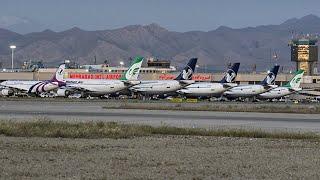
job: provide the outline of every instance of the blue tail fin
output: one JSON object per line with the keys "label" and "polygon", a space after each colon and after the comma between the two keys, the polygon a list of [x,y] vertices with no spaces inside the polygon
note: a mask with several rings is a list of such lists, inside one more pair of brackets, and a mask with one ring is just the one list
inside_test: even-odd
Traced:
{"label": "blue tail fin", "polygon": [[192,76],[194,72],[197,61],[197,58],[192,58],[192,60],[191,58],[186,66],[179,75],[179,76],[176,77],[175,80],[191,80],[192,78]]}
{"label": "blue tail fin", "polygon": [[230,83],[234,82],[235,79],[237,75],[239,69],[240,63],[235,63],[230,67],[232,68],[228,69],[225,75],[221,81],[219,82],[222,83]]}
{"label": "blue tail fin", "polygon": [[274,83],[277,76],[277,74],[279,69],[279,65],[275,65],[272,69],[272,70],[269,71],[265,79],[263,81],[262,80],[260,84],[265,85],[270,85]]}

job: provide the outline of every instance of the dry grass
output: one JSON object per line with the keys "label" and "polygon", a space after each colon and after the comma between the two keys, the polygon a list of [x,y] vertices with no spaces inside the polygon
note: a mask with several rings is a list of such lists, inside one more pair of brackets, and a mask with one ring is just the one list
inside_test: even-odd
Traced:
{"label": "dry grass", "polygon": [[110,107],[106,106],[103,108],[110,109],[114,108],[121,109],[136,109],[159,110],[164,110],[187,111],[214,111],[237,112],[250,112],[273,113],[288,113],[311,114],[320,114],[320,105],[292,105],[294,104],[286,105],[282,105],[276,104],[274,105],[270,104],[266,105],[260,104],[252,104],[248,105],[240,104],[219,104],[221,105],[211,104],[213,105],[208,104],[196,106],[188,106],[188,104],[178,103],[174,103],[165,106],[161,106],[156,104],[155,105],[144,103],[125,103],[121,105],[116,107]]}
{"label": "dry grass", "polygon": [[228,129],[213,129],[191,128],[181,128],[168,126],[164,125],[157,127],[146,125],[123,124],[112,122],[82,122],[78,123],[60,122],[55,122],[48,120],[37,120],[30,122],[24,122],[4,121],[0,122],[0,134],[7,136],[22,137],[39,137],[62,138],[129,138],[142,136],[161,135],[179,135],[202,136],[211,136],[234,137],[263,138],[292,139],[301,139],[320,140],[320,136],[315,133],[305,133],[283,132],[268,132],[261,130]]}

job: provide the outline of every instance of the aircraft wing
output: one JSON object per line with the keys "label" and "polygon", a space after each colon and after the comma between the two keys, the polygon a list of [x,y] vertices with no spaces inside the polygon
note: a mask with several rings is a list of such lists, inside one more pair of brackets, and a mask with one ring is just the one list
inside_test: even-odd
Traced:
{"label": "aircraft wing", "polygon": [[233,83],[223,83],[223,88],[227,89],[232,88],[237,86],[239,84]]}
{"label": "aircraft wing", "polygon": [[12,81],[8,80],[10,81],[5,81],[0,84],[1,86],[12,89],[12,90],[23,91],[29,91],[30,88],[35,86],[36,85],[43,82],[39,81]]}
{"label": "aircraft wing", "polygon": [[67,89],[69,91],[74,92],[78,91],[85,92],[92,92],[90,90],[79,86],[77,86],[68,85],[64,88]]}
{"label": "aircraft wing", "polygon": [[29,88],[25,87],[19,87],[8,85],[1,85],[4,87],[12,89],[18,91],[29,91]]}
{"label": "aircraft wing", "polygon": [[127,86],[131,86],[136,85],[141,83],[141,81],[121,81],[124,82],[125,85]]}
{"label": "aircraft wing", "polygon": [[278,85],[264,85],[264,88],[270,90],[278,87]]}
{"label": "aircraft wing", "polygon": [[290,93],[291,92],[295,92],[300,91],[303,89],[301,88],[289,88]]}
{"label": "aircraft wing", "polygon": [[183,85],[189,85],[195,83],[195,81],[193,80],[179,80],[179,83]]}

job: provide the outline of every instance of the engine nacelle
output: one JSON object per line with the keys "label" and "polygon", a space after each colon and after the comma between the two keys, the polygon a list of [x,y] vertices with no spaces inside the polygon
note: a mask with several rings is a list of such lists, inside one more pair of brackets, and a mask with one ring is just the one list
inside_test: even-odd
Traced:
{"label": "engine nacelle", "polygon": [[57,92],[57,96],[64,97],[66,97],[70,95],[70,91],[66,89],[58,89]]}
{"label": "engine nacelle", "polygon": [[4,96],[9,96],[13,95],[13,91],[9,89],[2,89],[1,91],[1,95]]}

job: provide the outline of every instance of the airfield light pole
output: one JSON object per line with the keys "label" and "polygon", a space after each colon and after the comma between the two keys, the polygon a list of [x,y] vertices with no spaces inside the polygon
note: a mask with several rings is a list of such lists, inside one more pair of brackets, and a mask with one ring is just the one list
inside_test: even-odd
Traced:
{"label": "airfield light pole", "polygon": [[120,66],[123,67],[124,63],[123,61],[120,61]]}
{"label": "airfield light pole", "polygon": [[198,71],[200,66],[197,64],[196,67],[197,72],[201,72],[199,71]]}
{"label": "airfield light pole", "polygon": [[13,65],[14,55],[14,51],[16,48],[16,46],[14,45],[10,45],[10,48],[12,52],[11,57],[11,69],[13,73]]}

